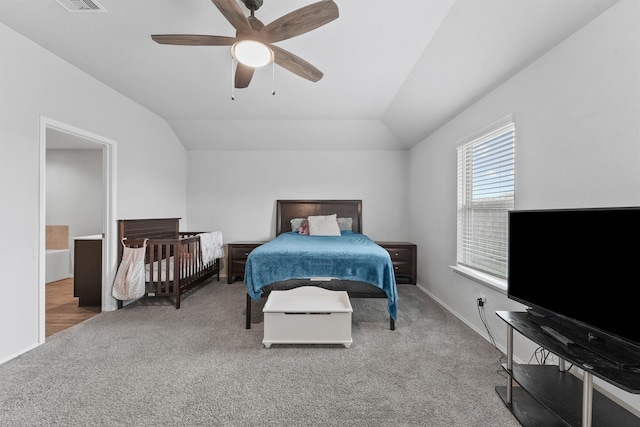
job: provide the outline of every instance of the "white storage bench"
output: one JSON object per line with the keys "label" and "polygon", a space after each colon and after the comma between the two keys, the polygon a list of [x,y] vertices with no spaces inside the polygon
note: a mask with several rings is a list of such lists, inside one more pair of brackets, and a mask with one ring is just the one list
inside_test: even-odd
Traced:
{"label": "white storage bench", "polygon": [[312,286],[304,286],[285,291],[279,290],[271,291],[263,308],[264,318],[264,335],[263,344],[267,349],[273,344],[342,344],[347,348],[351,347],[352,339],[351,334],[352,308],[346,291],[334,291]]}

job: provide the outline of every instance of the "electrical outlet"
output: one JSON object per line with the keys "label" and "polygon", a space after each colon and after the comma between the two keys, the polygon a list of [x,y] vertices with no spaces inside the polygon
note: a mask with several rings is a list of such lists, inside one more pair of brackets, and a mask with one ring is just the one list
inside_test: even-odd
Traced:
{"label": "electrical outlet", "polygon": [[477,299],[477,304],[479,307],[483,307],[486,303],[487,301],[485,296],[484,295],[480,295]]}

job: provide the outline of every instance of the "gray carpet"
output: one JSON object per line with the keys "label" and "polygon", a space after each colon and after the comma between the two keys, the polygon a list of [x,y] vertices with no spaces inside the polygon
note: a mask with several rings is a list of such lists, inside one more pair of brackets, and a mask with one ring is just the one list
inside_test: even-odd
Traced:
{"label": "gray carpet", "polygon": [[188,294],[179,310],[159,300],[137,302],[118,311],[101,314],[49,338],[45,344],[0,366],[0,426],[8,426],[427,426],[519,426],[493,388],[506,382],[500,367],[500,352],[414,286],[399,285],[399,317],[396,331],[390,331],[385,299],[353,299],[352,346],[348,349],[338,345],[274,345],[269,350],[262,347],[263,323],[252,324],[252,330],[245,330],[245,289],[241,283],[229,284],[214,281]]}

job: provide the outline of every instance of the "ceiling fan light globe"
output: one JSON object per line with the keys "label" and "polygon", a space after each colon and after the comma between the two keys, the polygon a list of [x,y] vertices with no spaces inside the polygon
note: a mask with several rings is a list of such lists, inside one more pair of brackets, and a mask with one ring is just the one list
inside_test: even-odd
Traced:
{"label": "ceiling fan light globe", "polygon": [[261,67],[267,65],[273,61],[273,52],[268,46],[258,41],[252,40],[243,40],[234,44],[231,49],[233,57],[239,62],[247,66],[255,68]]}

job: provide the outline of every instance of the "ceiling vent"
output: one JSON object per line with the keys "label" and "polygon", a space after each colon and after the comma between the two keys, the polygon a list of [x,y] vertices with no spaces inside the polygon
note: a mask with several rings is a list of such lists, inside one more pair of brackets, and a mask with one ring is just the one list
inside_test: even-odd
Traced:
{"label": "ceiling vent", "polygon": [[106,12],[106,9],[102,6],[95,0],[54,0],[63,7],[70,12]]}

